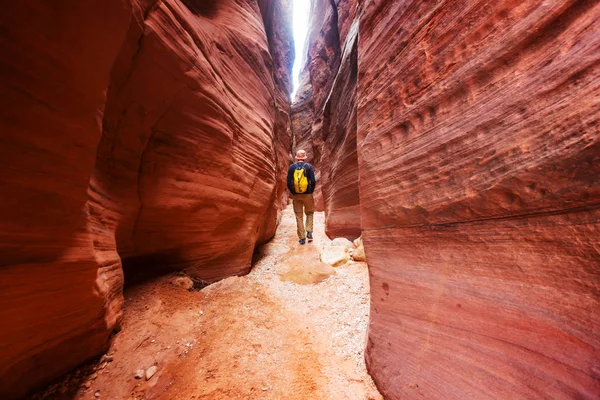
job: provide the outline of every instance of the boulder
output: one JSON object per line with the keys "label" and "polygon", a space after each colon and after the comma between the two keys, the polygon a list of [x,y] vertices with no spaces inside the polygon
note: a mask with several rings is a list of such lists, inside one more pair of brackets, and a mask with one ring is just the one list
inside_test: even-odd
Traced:
{"label": "boulder", "polygon": [[331,243],[332,246],[339,246],[349,249],[354,247],[353,242],[347,239],[342,237],[338,237],[338,238],[333,239]]}
{"label": "boulder", "polygon": [[350,258],[347,247],[339,246],[329,245],[322,251],[320,257],[321,261],[334,267],[338,267],[346,263]]}
{"label": "boulder", "polygon": [[364,249],[364,248],[361,244],[361,246],[351,250],[351,257],[354,261],[365,262],[367,261],[366,256]]}

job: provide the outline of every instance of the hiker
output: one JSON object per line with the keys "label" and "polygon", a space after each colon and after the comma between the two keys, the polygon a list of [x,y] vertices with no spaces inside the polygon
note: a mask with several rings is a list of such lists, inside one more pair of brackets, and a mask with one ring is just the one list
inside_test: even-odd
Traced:
{"label": "hiker", "polygon": [[[297,162],[291,165],[288,170],[287,181],[287,185],[292,195],[294,212],[296,216],[297,228],[297,232],[300,244],[304,246],[307,237],[310,243],[313,239],[313,216],[315,208],[313,194],[316,184],[314,169],[312,165],[304,161],[307,158],[305,150],[297,150],[296,157]],[[304,212],[306,215],[306,232],[303,220]]]}

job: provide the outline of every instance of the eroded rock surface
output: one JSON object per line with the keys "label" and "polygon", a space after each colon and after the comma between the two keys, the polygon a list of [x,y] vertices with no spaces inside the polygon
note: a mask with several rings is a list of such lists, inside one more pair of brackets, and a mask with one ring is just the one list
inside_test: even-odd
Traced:
{"label": "eroded rock surface", "polygon": [[289,31],[281,27],[289,16],[289,2],[238,2],[227,0],[205,3],[190,0],[138,1],[47,2],[28,0],[6,4],[1,19],[1,61],[0,176],[0,248],[3,263],[0,273],[0,318],[4,323],[0,335],[0,393],[2,398],[15,398],[105,350],[109,333],[120,323],[124,265],[128,277],[184,268],[192,277],[208,281],[248,272],[254,246],[272,236],[284,201],[284,168],[288,165],[291,142],[289,123],[289,64],[291,59]]}
{"label": "eroded rock surface", "polygon": [[600,394],[600,179],[600,52],[600,5],[596,2],[560,1],[534,1],[400,2],[372,1],[365,4],[360,18],[358,112],[358,150],[363,237],[370,269],[372,298],[367,359],[370,371],[382,393],[390,398],[414,399],[515,398],[598,398]]}

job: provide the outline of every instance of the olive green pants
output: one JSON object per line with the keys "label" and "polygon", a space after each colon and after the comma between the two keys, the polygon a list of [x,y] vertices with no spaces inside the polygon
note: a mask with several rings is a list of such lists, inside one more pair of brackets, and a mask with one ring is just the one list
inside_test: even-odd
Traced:
{"label": "olive green pants", "polygon": [[305,225],[303,220],[304,212],[306,215],[306,231],[311,232],[313,231],[313,216],[315,209],[313,194],[295,194],[292,196],[293,202],[293,207],[296,218],[297,226],[297,234],[300,239],[306,239]]}

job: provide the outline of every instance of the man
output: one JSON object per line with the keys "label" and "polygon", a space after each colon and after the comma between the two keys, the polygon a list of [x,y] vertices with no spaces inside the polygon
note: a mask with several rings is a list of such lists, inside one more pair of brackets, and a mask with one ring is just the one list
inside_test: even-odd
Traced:
{"label": "man", "polygon": [[[292,195],[294,212],[295,212],[297,225],[297,232],[300,244],[304,245],[307,237],[309,242],[313,240],[313,216],[315,208],[314,203],[313,194],[316,184],[315,173],[312,165],[304,161],[307,158],[305,150],[297,150],[296,157],[297,162],[291,165],[288,170],[287,181],[287,185]],[[304,212],[306,215],[306,233],[303,218]]]}

